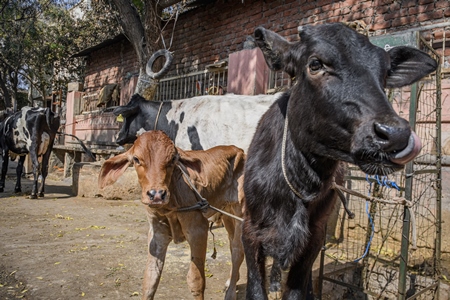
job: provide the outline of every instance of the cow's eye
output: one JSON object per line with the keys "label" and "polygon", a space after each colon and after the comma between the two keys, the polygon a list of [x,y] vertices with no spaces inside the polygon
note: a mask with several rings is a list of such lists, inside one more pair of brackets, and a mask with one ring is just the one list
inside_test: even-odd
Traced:
{"label": "cow's eye", "polygon": [[135,156],[133,158],[134,165],[135,164],[139,165],[140,163],[139,159]]}
{"label": "cow's eye", "polygon": [[310,60],[309,64],[309,68],[311,72],[313,74],[317,72],[323,68],[323,64],[322,63],[319,59],[315,58],[314,58]]}

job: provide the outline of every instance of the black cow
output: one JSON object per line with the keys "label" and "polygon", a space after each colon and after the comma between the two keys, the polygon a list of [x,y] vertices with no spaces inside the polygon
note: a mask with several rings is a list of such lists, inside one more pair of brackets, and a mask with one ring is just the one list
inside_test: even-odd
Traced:
{"label": "black cow", "polygon": [[267,63],[274,70],[283,70],[296,79],[297,83],[274,103],[261,118],[249,148],[244,178],[245,210],[243,229],[243,240],[248,271],[247,299],[267,299],[265,288],[265,260],[269,255],[284,269],[289,270],[283,293],[283,299],[313,299],[310,284],[312,266],[323,244],[327,219],[335,204],[336,195],[331,186],[341,161],[352,163],[368,174],[387,174],[400,169],[417,155],[421,146],[420,141],[407,122],[396,114],[386,96],[384,89],[404,86],[415,82],[436,69],[437,63],[426,54],[416,49],[405,47],[396,47],[386,52],[370,43],[368,38],[341,24],[337,23],[299,27],[300,42],[289,42],[277,34],[260,27],[255,30],[256,42],[263,52]]}
{"label": "black cow", "polygon": [[[35,199],[44,196],[44,190],[45,180],[48,173],[48,162],[53,146],[55,137],[60,124],[60,119],[48,108],[37,108],[25,107],[20,111],[8,117],[0,124],[0,145],[2,160],[2,165],[0,181],[0,192],[4,192],[5,183],[5,179],[9,161],[8,156],[20,156],[16,170],[17,178],[15,188],[15,192],[21,192],[21,178],[26,154],[29,154],[32,162],[34,180],[30,198]],[[43,158],[41,164],[39,162],[39,157]],[[40,185],[38,190],[38,181]]]}

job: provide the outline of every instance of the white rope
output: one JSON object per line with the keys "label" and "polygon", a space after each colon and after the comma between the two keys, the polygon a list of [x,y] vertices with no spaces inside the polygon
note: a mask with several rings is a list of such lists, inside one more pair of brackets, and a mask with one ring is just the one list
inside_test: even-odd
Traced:
{"label": "white rope", "polygon": [[305,199],[304,198],[301,193],[296,190],[290,182],[287,176],[287,174],[285,164],[285,153],[286,149],[287,133],[288,121],[287,110],[285,119],[283,135],[282,148],[281,158],[282,160],[282,171],[286,182],[294,194],[301,199]]}
{"label": "white rope", "polygon": [[195,187],[191,181],[189,176],[184,169],[185,167],[182,163],[178,162],[177,165],[178,167],[181,171],[183,175],[183,176],[186,180],[191,188],[198,196],[202,201],[207,203],[207,207],[211,208],[211,209],[221,213],[225,215],[233,218],[239,221],[243,222],[243,218],[241,218],[227,212],[217,208],[209,204],[207,200],[201,196],[201,195]]}

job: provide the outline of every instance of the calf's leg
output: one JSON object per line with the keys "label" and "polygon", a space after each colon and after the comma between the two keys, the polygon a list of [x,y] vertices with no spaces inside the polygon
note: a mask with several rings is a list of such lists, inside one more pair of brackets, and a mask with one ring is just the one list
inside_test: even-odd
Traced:
{"label": "calf's leg", "polygon": [[192,212],[187,212],[179,214],[179,219],[191,251],[191,261],[187,277],[187,282],[190,289],[191,293],[195,300],[204,300],[205,280],[205,271],[204,273],[207,245],[208,223],[207,219],[203,217],[202,213],[198,211],[194,211]]}
{"label": "calf's leg", "polygon": [[242,240],[244,248],[245,258],[247,266],[247,277],[246,300],[267,300],[268,298],[265,289],[265,255],[263,252],[262,246],[257,239],[252,239],[253,233],[251,229],[247,224],[248,220],[244,219]]}
{"label": "calf's leg", "polygon": [[314,297],[312,287],[312,266],[319,253],[324,241],[326,234],[325,232],[326,218],[323,219],[314,223],[310,224],[310,238],[306,247],[305,248],[301,257],[297,257],[296,261],[291,264],[286,283],[286,288],[283,294],[283,299],[290,300],[299,299],[304,300],[314,300]]}
{"label": "calf's leg", "polygon": [[224,224],[227,231],[230,244],[230,250],[232,261],[232,265],[230,274],[230,278],[227,280],[226,287],[226,291],[225,300],[232,300],[236,299],[236,286],[239,279],[239,270],[244,258],[244,252],[241,238],[242,236],[242,231],[240,221],[235,220],[227,216],[223,215],[222,218]]}
{"label": "calf's leg", "polygon": [[269,291],[272,297],[270,298],[276,298],[276,299],[280,298],[281,294],[281,283],[282,277],[281,272],[281,268],[278,261],[274,258],[273,261],[272,268],[271,266],[270,278]]}
{"label": "calf's leg", "polygon": [[150,226],[148,236],[148,254],[143,283],[143,293],[142,300],[149,300],[154,299],[155,294],[160,281],[161,275],[164,265],[168,245],[171,241],[170,234],[170,230],[169,226],[156,217],[151,215],[148,216]]}

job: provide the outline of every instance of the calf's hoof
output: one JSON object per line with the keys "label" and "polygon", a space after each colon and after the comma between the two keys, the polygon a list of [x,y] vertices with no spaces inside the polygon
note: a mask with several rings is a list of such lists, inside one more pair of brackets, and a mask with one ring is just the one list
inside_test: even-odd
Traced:
{"label": "calf's hoof", "polygon": [[31,194],[30,197],[30,199],[37,199],[37,195],[35,194]]}
{"label": "calf's hoof", "polygon": [[280,291],[275,291],[277,292],[270,291],[269,294],[268,298],[271,300],[278,300],[282,299],[282,292]]}
{"label": "calf's hoof", "polygon": [[4,188],[0,188],[0,192],[4,192]]}
{"label": "calf's hoof", "polygon": [[19,193],[22,192],[21,188],[15,188],[15,193]]}
{"label": "calf's hoof", "polygon": [[43,194],[42,192],[38,194],[38,197],[44,197],[44,192]]}

